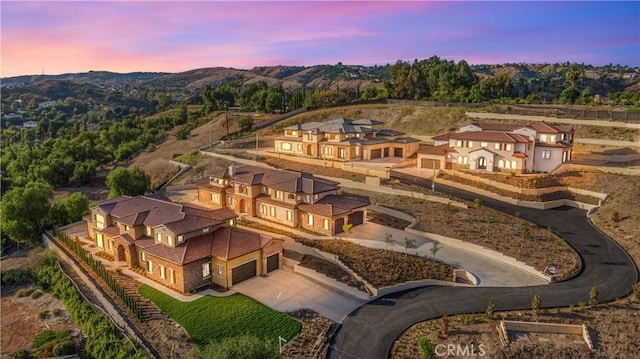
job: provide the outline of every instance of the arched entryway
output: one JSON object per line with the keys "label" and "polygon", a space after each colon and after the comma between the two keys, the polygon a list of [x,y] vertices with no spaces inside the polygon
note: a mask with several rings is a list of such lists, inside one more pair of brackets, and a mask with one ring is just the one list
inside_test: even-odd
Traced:
{"label": "arched entryway", "polygon": [[240,199],[239,203],[240,209],[240,213],[248,213],[247,203],[244,199]]}
{"label": "arched entryway", "polygon": [[479,157],[477,160],[477,168],[480,169],[486,169],[487,165],[487,161],[485,157]]}
{"label": "arched entryway", "polygon": [[117,250],[117,261],[126,261],[126,256],[125,249],[123,245],[118,245]]}
{"label": "arched entryway", "polygon": [[310,144],[306,146],[306,150],[305,154],[309,156],[312,156],[313,155],[312,148],[312,144],[311,146]]}

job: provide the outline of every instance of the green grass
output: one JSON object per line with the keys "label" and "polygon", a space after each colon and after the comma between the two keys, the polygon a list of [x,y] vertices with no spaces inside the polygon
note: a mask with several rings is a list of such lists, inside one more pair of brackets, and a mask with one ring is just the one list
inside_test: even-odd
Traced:
{"label": "green grass", "polygon": [[191,302],[182,302],[146,285],[139,287],[139,293],[153,302],[166,314],[184,327],[192,339],[198,346],[203,347],[211,341],[219,341],[223,339],[245,334],[253,335],[260,338],[266,338],[277,343],[278,335],[288,340],[296,336],[301,327],[299,323],[285,314],[275,311],[252,299],[240,294],[236,294],[226,297],[219,297],[205,296]]}

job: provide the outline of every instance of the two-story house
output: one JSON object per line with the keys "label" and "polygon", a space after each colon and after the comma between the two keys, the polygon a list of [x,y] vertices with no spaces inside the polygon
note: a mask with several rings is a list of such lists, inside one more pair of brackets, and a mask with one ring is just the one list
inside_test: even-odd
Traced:
{"label": "two-story house", "polygon": [[488,123],[474,123],[461,127],[458,131],[433,137],[434,146],[420,149],[418,153],[417,167],[428,169],[451,169],[464,168],[474,170],[484,170],[488,172],[502,171],[519,173],[542,172],[548,172],[552,171],[562,164],[570,161],[572,148],[574,129],[569,126],[542,123],[522,124]]}
{"label": "two-story house", "polygon": [[411,156],[419,149],[419,140],[414,138],[404,136],[404,132],[380,128],[382,122],[370,119],[363,119],[355,120],[344,118],[340,118],[324,122],[312,122],[290,126],[284,129],[284,135],[275,139],[275,152],[298,156],[328,159],[341,161],[360,160],[369,160],[378,158],[395,157],[406,158]]}
{"label": "two-story house", "polygon": [[84,219],[87,223],[88,235],[101,250],[113,256],[115,261],[125,263],[130,267],[143,267],[148,277],[166,286],[181,292],[189,292],[213,283],[225,288],[244,280],[280,268],[282,252],[282,240],[235,228],[236,213],[226,208],[214,210],[177,204],[161,199],[143,196],[131,197],[124,196],[99,202]]}
{"label": "two-story house", "polygon": [[358,225],[364,223],[366,216],[366,207],[370,204],[368,199],[356,198],[337,194],[339,187],[337,182],[319,178],[307,173],[287,170],[277,170],[251,166],[229,167],[213,171],[210,175],[209,183],[199,186],[198,195],[198,202],[217,208],[228,208],[241,215],[259,218],[294,228],[299,227],[315,232],[330,235],[341,233],[344,224]]}

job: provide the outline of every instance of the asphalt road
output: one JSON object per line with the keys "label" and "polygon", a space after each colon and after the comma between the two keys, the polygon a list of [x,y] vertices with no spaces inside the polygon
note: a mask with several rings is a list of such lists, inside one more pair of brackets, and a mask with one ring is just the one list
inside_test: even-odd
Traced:
{"label": "asphalt road", "polygon": [[[583,268],[577,276],[567,281],[538,286],[498,288],[494,287],[476,288],[432,286],[393,294],[370,302],[355,310],[345,319],[333,338],[328,354],[329,358],[364,358],[368,359],[387,358],[394,341],[409,327],[418,322],[439,317],[444,314],[483,313],[491,296],[495,299],[495,310],[511,310],[530,309],[533,295],[540,294],[543,308],[566,306],[580,302],[588,302],[591,287],[598,286],[600,301],[608,301],[624,296],[630,292],[633,284],[638,281],[638,271],[629,255],[616,243],[591,225],[584,210],[566,207],[549,210],[540,210],[518,207],[472,193],[455,189],[441,188],[436,183],[436,190],[461,198],[470,200],[481,198],[484,205],[511,214],[518,212],[520,217],[545,228],[549,226],[579,253],[583,262]],[[431,184],[427,179],[420,179],[420,184],[430,189]]]}

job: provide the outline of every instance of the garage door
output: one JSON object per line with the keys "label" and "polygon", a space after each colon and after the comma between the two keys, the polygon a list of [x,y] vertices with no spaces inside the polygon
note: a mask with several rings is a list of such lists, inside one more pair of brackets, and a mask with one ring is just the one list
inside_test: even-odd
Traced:
{"label": "garage door", "polygon": [[348,215],[348,221],[350,224],[357,225],[361,224],[364,222],[363,217],[364,217],[363,213],[365,212],[361,211],[357,211],[359,212],[355,212]]}
{"label": "garage door", "polygon": [[371,150],[370,153],[370,158],[372,159],[381,158],[382,156],[382,149],[378,149],[374,150]]}
{"label": "garage door", "polygon": [[334,234],[338,234],[343,232],[344,218],[338,218],[335,223]]}
{"label": "garage door", "polygon": [[257,260],[255,260],[250,262],[233,268],[232,271],[232,284],[236,284],[248,279],[252,278],[256,276],[256,264]]}
{"label": "garage door", "polygon": [[432,169],[440,169],[440,160],[428,159],[424,159],[424,157],[421,161],[421,168]]}
{"label": "garage door", "polygon": [[268,257],[267,258],[267,273],[278,269],[279,267],[279,255],[277,254],[275,254]]}

